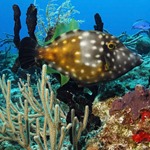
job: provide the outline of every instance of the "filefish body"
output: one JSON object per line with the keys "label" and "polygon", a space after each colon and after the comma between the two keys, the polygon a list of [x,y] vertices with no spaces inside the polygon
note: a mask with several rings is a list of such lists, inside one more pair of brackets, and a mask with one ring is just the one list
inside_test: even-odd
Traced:
{"label": "filefish body", "polygon": [[75,31],[68,32],[63,34],[57,38],[55,40],[52,44],[44,47],[37,48],[36,52],[35,61],[43,60],[48,63],[50,67],[54,68],[64,74],[69,76],[74,79],[82,83],[90,84],[99,82],[112,80],[124,74],[136,66],[141,65],[141,60],[138,55],[131,52],[115,37],[109,34],[96,31],[89,31],[73,30]]}

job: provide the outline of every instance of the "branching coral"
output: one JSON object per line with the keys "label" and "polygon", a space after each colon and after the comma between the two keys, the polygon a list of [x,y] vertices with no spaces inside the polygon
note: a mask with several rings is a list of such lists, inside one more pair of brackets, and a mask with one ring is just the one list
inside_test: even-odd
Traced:
{"label": "branching coral", "polygon": [[81,135],[81,133],[85,128],[87,124],[89,111],[89,107],[87,105],[85,108],[85,113],[83,118],[83,122],[78,121],[78,119],[75,115],[72,109],[72,119],[71,117],[72,123],[67,124],[66,121],[61,121],[66,119],[66,118],[59,104],[59,100],[56,99],[53,91],[46,75],[47,67],[46,65],[43,65],[42,71],[42,75],[41,80],[39,79],[37,84],[37,88],[39,96],[37,97],[34,96],[33,90],[30,84],[30,75],[27,76],[27,83],[24,83],[21,79],[19,83],[20,94],[20,98],[17,103],[13,103],[11,96],[11,81],[9,80],[5,83],[5,74],[0,80],[0,88],[4,97],[6,101],[6,106],[0,106],[0,141],[5,141],[5,140],[18,142],[17,143],[27,150],[32,150],[34,141],[37,143],[39,150],[47,150],[51,148],[51,150],[60,150],[63,144],[64,139],[69,129],[72,127],[72,131],[73,147],[77,150],[77,145]]}
{"label": "branching coral", "polygon": [[[6,85],[5,80],[5,75],[0,81],[0,86],[5,99],[6,99],[6,108],[2,107],[0,107],[1,111],[0,112],[0,116],[1,124],[0,131],[1,135],[0,137],[0,141],[6,140],[15,141],[23,147],[28,150],[32,150],[32,145],[33,143],[32,138],[35,138],[34,139],[38,145],[40,150],[47,149],[49,149],[50,146],[52,150],[58,149],[62,149],[61,148],[65,135],[70,128],[72,124],[64,125],[61,128],[61,133],[58,126],[62,124],[60,119],[62,112],[58,104],[54,104],[55,97],[50,85],[47,81],[46,72],[46,67],[44,64],[42,72],[42,80],[39,80],[37,87],[42,104],[34,97],[33,91],[30,85],[30,80],[29,76],[26,84],[21,81],[20,80],[19,87],[21,92],[24,97],[25,100],[20,99],[18,103],[14,104],[11,99],[11,81],[8,80]],[[59,134],[60,134],[60,138],[58,143],[57,144],[57,139]],[[48,142],[47,137],[48,135],[50,138],[50,143]],[[49,86],[49,91],[46,87],[46,82]],[[42,121],[43,123],[40,122]]]}

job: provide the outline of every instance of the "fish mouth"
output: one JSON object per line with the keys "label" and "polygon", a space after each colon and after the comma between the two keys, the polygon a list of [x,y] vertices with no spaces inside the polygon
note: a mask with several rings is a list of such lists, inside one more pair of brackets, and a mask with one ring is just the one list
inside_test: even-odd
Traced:
{"label": "fish mouth", "polygon": [[120,47],[122,48],[118,50],[121,50],[121,53],[120,53],[122,57],[121,60],[122,61],[126,62],[130,65],[128,66],[131,66],[131,68],[133,68],[142,64],[143,62],[142,56],[139,54],[130,50],[128,47],[124,46],[122,47]]}
{"label": "fish mouth", "polygon": [[[136,53],[131,52],[128,48],[124,47],[119,48],[121,49],[116,50],[115,55],[113,55],[114,57],[110,59],[109,65],[110,64],[109,68],[107,72],[105,72],[105,77],[110,78],[108,79],[113,80],[121,76],[122,75],[126,74],[127,72],[133,69],[133,68],[138,66],[142,64],[143,62],[142,56]],[[107,59],[108,61],[108,58]]]}
{"label": "fish mouth", "polygon": [[133,53],[135,56],[135,62],[136,66],[138,66],[142,64],[143,62],[142,56],[140,54],[134,53]]}

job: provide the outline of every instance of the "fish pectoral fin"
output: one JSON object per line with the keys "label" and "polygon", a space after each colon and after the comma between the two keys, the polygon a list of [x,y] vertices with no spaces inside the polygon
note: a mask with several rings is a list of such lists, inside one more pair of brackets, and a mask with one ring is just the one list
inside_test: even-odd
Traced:
{"label": "fish pectoral fin", "polygon": [[109,71],[110,69],[110,64],[109,60],[105,57],[104,58],[104,67],[105,71]]}
{"label": "fish pectoral fin", "polygon": [[51,74],[55,73],[60,75],[60,83],[61,87],[67,83],[68,83],[68,82],[70,79],[71,78],[66,75],[64,75],[58,71],[52,68],[48,67],[47,72],[47,74]]}
{"label": "fish pectoral fin", "polygon": [[109,63],[108,65],[106,62],[105,67],[105,71],[109,71],[110,69]]}

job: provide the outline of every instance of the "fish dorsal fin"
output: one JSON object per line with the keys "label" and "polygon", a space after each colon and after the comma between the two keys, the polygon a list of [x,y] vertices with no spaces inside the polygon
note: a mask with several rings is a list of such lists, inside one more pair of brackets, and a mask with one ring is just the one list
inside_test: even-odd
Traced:
{"label": "fish dorsal fin", "polygon": [[52,43],[55,39],[64,33],[68,32],[72,30],[76,30],[79,29],[79,25],[77,21],[73,19],[68,23],[66,25],[65,23],[61,23],[57,25],[53,36],[49,41],[45,42],[45,45]]}

